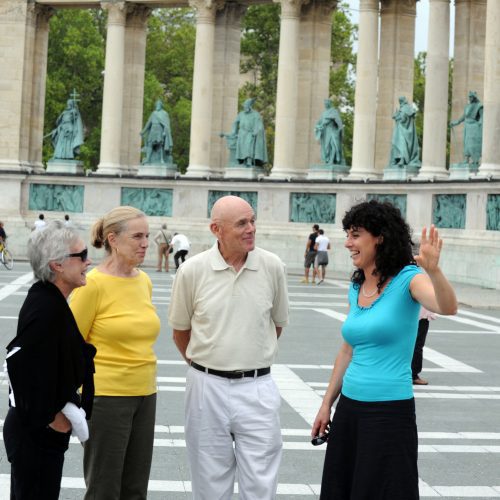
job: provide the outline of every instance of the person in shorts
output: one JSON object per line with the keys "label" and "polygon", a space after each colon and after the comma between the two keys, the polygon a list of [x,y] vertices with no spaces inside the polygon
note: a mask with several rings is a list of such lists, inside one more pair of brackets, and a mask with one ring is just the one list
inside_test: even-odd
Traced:
{"label": "person in shorts", "polygon": [[328,251],[330,248],[330,242],[328,238],[324,235],[324,231],[321,229],[319,229],[319,233],[316,239],[314,248],[316,250],[315,267],[314,273],[318,276],[319,280],[317,284],[320,285],[324,281],[326,273],[326,267],[328,264]]}
{"label": "person in shorts", "polygon": [[301,281],[301,283],[309,283],[309,274],[310,268],[312,265],[313,269],[312,282],[314,285],[316,275],[314,262],[316,257],[315,242],[317,237],[319,233],[319,225],[315,224],[313,227],[313,233],[310,234],[307,241],[306,248],[304,255],[304,277]]}

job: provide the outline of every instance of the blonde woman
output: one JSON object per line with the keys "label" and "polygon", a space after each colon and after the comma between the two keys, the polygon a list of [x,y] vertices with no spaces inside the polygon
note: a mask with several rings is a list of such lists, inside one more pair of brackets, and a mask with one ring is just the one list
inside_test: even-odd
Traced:
{"label": "blonde woman", "polygon": [[103,261],[87,275],[87,286],[72,295],[70,304],[82,335],[97,347],[94,409],[89,425],[90,437],[84,449],[84,473],[87,491],[84,499],[146,499],[152,457],[156,403],[156,358],[153,347],[160,330],[160,322],[152,302],[152,284],[147,274],[137,268],[144,260],[148,246],[149,226],[144,213],[132,207],[122,206],[112,210],[93,225],[90,243],[97,248],[104,247],[106,255]]}

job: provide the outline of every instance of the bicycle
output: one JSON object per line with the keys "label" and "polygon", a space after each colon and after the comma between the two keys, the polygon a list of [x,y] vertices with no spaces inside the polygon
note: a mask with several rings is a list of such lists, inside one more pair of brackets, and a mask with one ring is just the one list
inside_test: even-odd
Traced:
{"label": "bicycle", "polygon": [[5,243],[0,242],[0,260],[5,267],[9,270],[12,270],[14,262],[13,256],[10,252],[6,247]]}

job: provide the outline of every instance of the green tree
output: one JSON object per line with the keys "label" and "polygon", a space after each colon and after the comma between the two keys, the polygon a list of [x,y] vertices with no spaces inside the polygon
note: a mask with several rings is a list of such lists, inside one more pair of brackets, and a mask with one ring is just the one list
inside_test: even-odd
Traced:
{"label": "green tree", "polygon": [[165,107],[170,116],[174,145],[173,154],[174,160],[181,172],[185,172],[189,161],[189,152],[192,86],[194,63],[194,50],[196,31],[194,13],[192,9],[184,8],[157,9],[148,21],[148,33],[146,53],[146,68],[144,100],[144,119],[145,121],[153,109],[155,100],[160,98],[164,101]]}
{"label": "green tree", "polygon": [[[54,128],[56,119],[65,107],[70,94],[74,88],[80,95],[79,105],[85,129],[85,143],[81,149],[81,155],[85,168],[96,168],[99,160],[103,79],[104,56],[103,20],[101,11],[61,9],[51,18],[48,52],[44,135],[49,133]],[[53,148],[48,137],[44,142],[43,159],[45,163],[53,155]]]}

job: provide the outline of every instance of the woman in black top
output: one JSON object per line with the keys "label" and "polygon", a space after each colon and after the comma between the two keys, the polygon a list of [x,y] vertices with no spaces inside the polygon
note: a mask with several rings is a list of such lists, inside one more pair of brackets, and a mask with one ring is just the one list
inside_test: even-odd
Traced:
{"label": "woman in black top", "polygon": [[[85,418],[90,416],[93,393],[93,359],[96,349],[83,341],[66,299],[74,288],[86,285],[85,273],[90,263],[85,245],[73,228],[64,226],[62,222],[56,221],[51,223],[42,231],[33,232],[28,243],[28,256],[35,276],[38,280],[30,289],[20,312],[16,337],[8,344],[6,362],[9,380],[9,410],[4,424],[3,435],[8,458],[11,463],[11,498],[18,500],[56,500],[59,495],[65,451],[68,447],[71,431],[83,441],[89,436]],[[82,385],[82,395],[76,392]]]}

